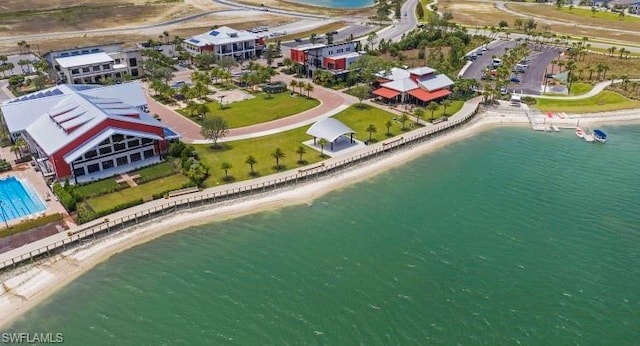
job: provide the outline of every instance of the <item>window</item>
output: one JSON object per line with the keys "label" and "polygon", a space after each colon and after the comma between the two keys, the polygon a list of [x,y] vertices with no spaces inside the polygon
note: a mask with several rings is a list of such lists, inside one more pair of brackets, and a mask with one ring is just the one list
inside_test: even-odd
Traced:
{"label": "window", "polygon": [[153,141],[152,139],[146,138],[142,138],[141,140],[143,145],[152,143]]}
{"label": "window", "polygon": [[129,61],[129,65],[132,67],[137,66],[137,59],[135,58],[130,58]]}
{"label": "window", "polygon": [[114,150],[118,151],[126,149],[125,143],[123,142],[119,143],[115,143],[114,146]]}
{"label": "window", "polygon": [[82,176],[86,174],[85,171],[84,167],[74,168],[74,176]]}
{"label": "window", "polygon": [[115,59],[114,62],[114,64],[120,64],[121,62],[121,60],[119,59]]}
{"label": "window", "polygon": [[97,163],[86,166],[88,167],[87,168],[87,172],[90,174],[95,172],[100,171],[100,165]]}
{"label": "window", "polygon": [[139,75],[138,70],[139,69],[131,69],[131,76],[133,77],[137,77]]}
{"label": "window", "polygon": [[126,156],[121,156],[123,157],[119,157],[116,159],[116,163],[119,167],[120,166],[128,164],[128,157]]}
{"label": "window", "polygon": [[346,50],[348,53],[351,49],[351,47],[347,47]]}
{"label": "window", "polygon": [[114,167],[114,164],[113,160],[102,161],[102,166],[103,170],[109,169]]}
{"label": "window", "polygon": [[96,71],[100,71],[100,66],[93,66],[92,68],[94,72]]}
{"label": "window", "polygon": [[66,57],[70,55],[69,54],[68,52],[65,52],[61,53],[61,55],[62,57]]}
{"label": "window", "polygon": [[154,150],[152,149],[148,149],[150,150],[146,150],[143,152],[144,156],[145,159],[150,158],[154,156]]}
{"label": "window", "polygon": [[135,153],[130,155],[130,161],[133,162],[139,161],[143,158],[141,158],[141,154],[139,153]]}
{"label": "window", "polygon": [[82,54],[88,54],[89,52],[89,50],[82,50]]}
{"label": "window", "polygon": [[116,134],[112,136],[112,140],[115,144],[115,142],[119,142],[123,141],[125,137],[123,137],[125,136],[120,134]]}
{"label": "window", "polygon": [[89,159],[97,156],[97,154],[96,150],[89,150],[91,151],[87,151],[84,155],[85,159]]}
{"label": "window", "polygon": [[140,140],[136,139],[127,142],[127,146],[128,148],[132,148],[140,146]]}
{"label": "window", "polygon": [[102,67],[104,70],[107,70],[111,68],[109,64],[103,64]]}
{"label": "window", "polygon": [[103,147],[99,149],[99,151],[101,155],[105,155],[110,153],[112,152],[112,148],[110,147]]}
{"label": "window", "polygon": [[73,73],[74,75],[79,73],[79,69],[72,69],[71,71],[72,75]]}
{"label": "window", "polygon": [[90,71],[89,67],[83,67],[82,70],[83,73],[87,73],[90,72]]}
{"label": "window", "polygon": [[108,138],[106,139],[99,144],[99,146],[101,146],[105,145],[110,144],[110,138]]}

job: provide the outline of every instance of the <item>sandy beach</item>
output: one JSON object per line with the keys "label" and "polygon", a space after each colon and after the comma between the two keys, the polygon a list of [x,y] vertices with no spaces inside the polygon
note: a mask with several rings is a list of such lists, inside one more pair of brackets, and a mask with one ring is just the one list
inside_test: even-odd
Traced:
{"label": "sandy beach", "polygon": [[[0,328],[6,328],[17,318],[96,265],[121,252],[164,235],[196,225],[220,221],[254,213],[298,204],[311,203],[317,198],[330,192],[367,179],[375,175],[389,170],[450,144],[498,126],[529,126],[527,119],[521,116],[515,117],[485,114],[478,117],[466,126],[407,149],[400,150],[379,159],[369,161],[315,181],[259,196],[254,196],[211,206],[175,214],[133,227],[68,250],[62,253],[16,269],[1,275],[2,283],[0,287]],[[599,124],[610,121],[636,123],[640,118],[640,112],[637,110],[615,115],[581,117],[581,121]],[[564,119],[564,122],[577,121],[578,118]]]}

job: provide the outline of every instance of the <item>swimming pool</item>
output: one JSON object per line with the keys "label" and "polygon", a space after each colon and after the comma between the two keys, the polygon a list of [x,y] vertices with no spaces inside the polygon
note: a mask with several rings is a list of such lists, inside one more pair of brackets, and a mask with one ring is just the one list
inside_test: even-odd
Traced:
{"label": "swimming pool", "polygon": [[33,190],[15,177],[12,176],[4,179],[0,179],[0,218],[9,221],[21,218],[45,210],[46,206]]}

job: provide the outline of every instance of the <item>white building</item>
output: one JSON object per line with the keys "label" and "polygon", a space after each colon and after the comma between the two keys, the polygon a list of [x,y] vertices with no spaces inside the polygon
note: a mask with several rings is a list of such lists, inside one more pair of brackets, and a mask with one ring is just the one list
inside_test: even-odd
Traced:
{"label": "white building", "polygon": [[231,56],[239,60],[245,60],[261,55],[265,45],[263,37],[251,32],[242,30],[237,30],[224,26],[222,26],[206,33],[194,36],[183,41],[183,47],[189,52],[196,55],[205,52],[209,52],[213,54],[218,58],[226,56]]}
{"label": "white building", "polygon": [[134,78],[142,75],[142,57],[140,49],[122,49],[122,43],[117,43],[113,44],[68,49],[49,52],[44,55],[45,60],[53,67],[54,76],[60,83],[79,84],[84,84],[97,83],[106,78],[111,77],[117,81],[122,80],[125,74],[127,74]]}

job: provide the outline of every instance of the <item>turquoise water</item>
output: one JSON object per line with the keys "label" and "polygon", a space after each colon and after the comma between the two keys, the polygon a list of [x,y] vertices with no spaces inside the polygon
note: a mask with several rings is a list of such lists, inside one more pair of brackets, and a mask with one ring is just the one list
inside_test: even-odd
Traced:
{"label": "turquoise water", "polygon": [[373,0],[287,0],[287,1],[305,4],[321,7],[332,8],[360,8],[373,6],[374,2]]}
{"label": "turquoise water", "polygon": [[0,219],[10,221],[45,210],[46,206],[34,192],[15,177],[8,177],[0,180]]}
{"label": "turquoise water", "polygon": [[511,128],[491,130],[366,181],[333,193],[312,203],[193,228],[163,237],[113,257],[51,297],[12,326],[13,331],[63,332],[69,344],[241,344],[325,344],[329,345],[432,344],[593,344],[632,345],[640,341],[640,173],[640,127],[605,127],[610,139],[605,145],[582,142],[570,131],[553,134]]}

